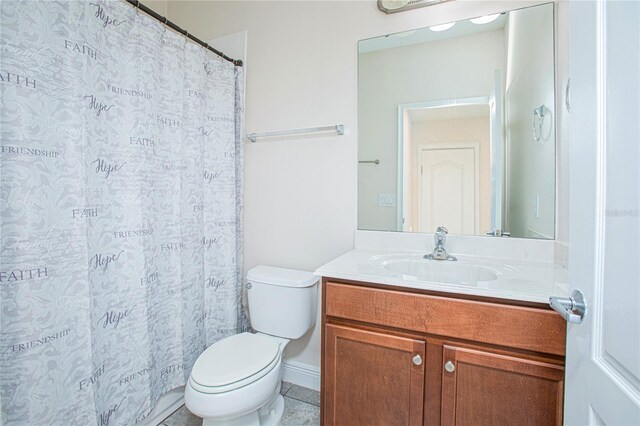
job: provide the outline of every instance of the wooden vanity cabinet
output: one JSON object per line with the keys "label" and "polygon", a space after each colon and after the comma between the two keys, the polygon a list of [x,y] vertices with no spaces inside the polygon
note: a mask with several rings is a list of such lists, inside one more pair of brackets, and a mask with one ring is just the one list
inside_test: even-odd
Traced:
{"label": "wooden vanity cabinet", "polygon": [[472,300],[445,295],[386,287],[373,284],[340,281],[324,278],[323,283],[323,308],[321,420],[323,425],[558,425],[562,424],[566,324],[562,318],[543,305],[518,302],[508,303],[476,298]]}
{"label": "wooden vanity cabinet", "polygon": [[350,327],[328,324],[325,326],[326,352],[326,377],[331,377],[330,387],[325,387],[325,391],[330,397],[325,399],[325,424],[374,425],[387,425],[400,424],[418,426],[423,424],[424,371],[425,341],[401,337],[387,333],[373,332]]}
{"label": "wooden vanity cabinet", "polygon": [[[531,360],[516,356],[506,356],[484,351],[461,348],[445,345],[442,359],[444,366],[442,376],[441,405],[441,425],[448,425],[558,425],[562,425],[562,409],[564,370],[563,366]],[[447,362],[449,367],[452,371],[447,371]]]}

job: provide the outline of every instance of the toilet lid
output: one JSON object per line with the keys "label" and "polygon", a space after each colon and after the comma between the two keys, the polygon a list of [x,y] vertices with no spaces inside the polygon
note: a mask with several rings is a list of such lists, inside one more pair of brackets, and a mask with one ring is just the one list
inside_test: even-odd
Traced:
{"label": "toilet lid", "polygon": [[256,374],[271,364],[279,355],[279,344],[278,340],[264,335],[248,333],[243,333],[225,338],[207,348],[196,361],[191,373],[191,379],[199,385],[207,387],[214,387],[225,386],[240,381]]}

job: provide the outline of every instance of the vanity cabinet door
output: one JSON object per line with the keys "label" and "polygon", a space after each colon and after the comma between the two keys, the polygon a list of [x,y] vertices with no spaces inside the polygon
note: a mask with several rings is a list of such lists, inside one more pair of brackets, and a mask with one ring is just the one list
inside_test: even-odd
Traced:
{"label": "vanity cabinet door", "polygon": [[564,368],[558,365],[512,356],[501,355],[483,351],[445,345],[443,349],[442,380],[441,425],[450,425],[562,425],[563,407]]}
{"label": "vanity cabinet door", "polygon": [[323,420],[325,425],[351,425],[356,426],[369,425],[423,425],[423,420],[425,358],[425,341],[396,336],[381,332],[373,332],[350,327],[328,324],[325,327],[324,393],[324,415]]}

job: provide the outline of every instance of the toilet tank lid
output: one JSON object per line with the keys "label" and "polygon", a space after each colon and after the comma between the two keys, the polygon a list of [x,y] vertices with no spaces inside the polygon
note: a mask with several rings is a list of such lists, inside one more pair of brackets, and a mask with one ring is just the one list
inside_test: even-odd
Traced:
{"label": "toilet tank lid", "polygon": [[260,265],[249,270],[247,274],[247,282],[259,283],[289,287],[309,287],[318,282],[319,277],[310,272]]}

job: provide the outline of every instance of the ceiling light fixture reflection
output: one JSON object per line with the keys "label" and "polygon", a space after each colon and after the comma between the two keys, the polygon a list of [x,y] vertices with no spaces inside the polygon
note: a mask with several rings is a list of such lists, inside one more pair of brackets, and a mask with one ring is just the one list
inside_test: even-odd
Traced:
{"label": "ceiling light fixture reflection", "polygon": [[452,22],[450,23],[443,24],[439,25],[431,26],[429,28],[431,31],[438,32],[447,30],[453,27],[456,23],[457,22]]}
{"label": "ceiling light fixture reflection", "polygon": [[492,22],[497,19],[500,15],[501,14],[494,14],[490,15],[487,15],[475,18],[470,19],[470,21],[474,24],[478,24],[478,25]]}

